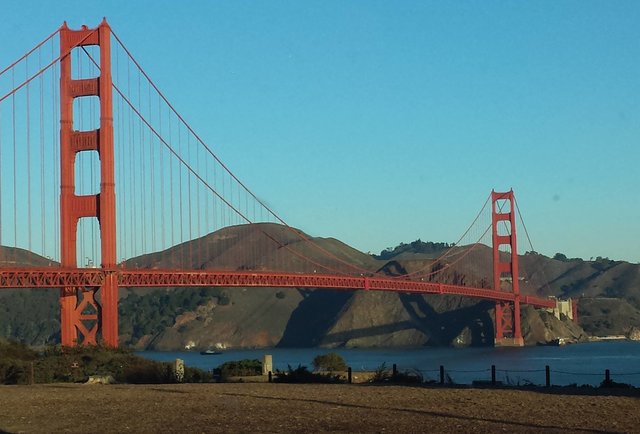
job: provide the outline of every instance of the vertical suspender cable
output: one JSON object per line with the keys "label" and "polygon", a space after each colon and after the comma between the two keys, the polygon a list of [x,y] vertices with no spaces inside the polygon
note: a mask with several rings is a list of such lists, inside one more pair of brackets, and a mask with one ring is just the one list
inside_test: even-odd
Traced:
{"label": "vertical suspender cable", "polygon": [[[201,183],[196,183],[195,187],[196,201],[196,228],[197,238],[201,237],[204,235],[201,230],[201,217],[206,209],[206,207],[203,209],[201,202]],[[200,147],[196,147],[196,156],[195,158],[198,165],[198,172],[203,173],[202,167],[201,167],[203,163],[200,158]],[[205,171],[203,176],[207,176]]]}
{"label": "vertical suspender cable", "polygon": [[[184,242],[183,205],[183,200],[182,193],[183,195],[182,174],[183,172],[178,165],[179,175],[179,182],[178,186],[179,190],[179,208],[180,230],[180,239],[181,243]],[[182,143],[181,136],[181,125],[182,124],[178,123],[178,147],[180,150],[180,154],[183,155]]]}
{"label": "vertical suspender cable", "polygon": [[[218,224],[218,207],[216,206],[218,198],[214,196],[211,199],[211,215],[212,217],[211,222],[211,226],[209,229],[210,232],[215,232],[219,230],[222,224]],[[212,163],[213,181],[210,185],[217,185],[218,179],[218,172],[216,169],[217,166],[215,160]],[[213,253],[217,255],[217,251],[213,251],[216,253]]]}
{"label": "vertical suspender cable", "polygon": [[[44,179],[45,175],[44,170],[44,161],[45,157],[44,152],[44,85],[44,75],[39,76],[39,85],[40,89],[39,96],[39,124],[39,133],[40,169],[40,211],[39,213],[41,217],[41,238],[42,256],[47,256],[45,229],[45,217],[47,214],[45,211],[45,186]],[[42,55],[40,47],[38,50],[38,69],[42,69]]]}
{"label": "vertical suspender cable", "polygon": [[[212,234],[215,230],[213,221],[214,217],[213,213],[213,196],[207,195],[203,185],[203,194],[205,201],[204,228],[206,234]],[[209,161],[208,157],[205,161],[205,171],[209,177],[213,176],[214,181],[210,184],[214,185],[215,177],[212,172],[209,168]],[[213,241],[213,237],[211,237],[207,243],[207,256],[210,260],[212,257],[211,252],[211,248]],[[209,202],[211,199],[211,208],[210,210]]]}
{"label": "vertical suspender cable", "polygon": [[[59,156],[60,139],[58,131],[59,121],[59,108],[56,104],[59,90],[58,89],[59,78],[58,73],[58,68],[53,69],[51,84],[51,112],[53,113],[52,122],[53,152],[53,161],[57,162],[60,161]],[[55,255],[61,262],[60,253],[60,206],[59,199],[60,191],[54,191],[52,195],[54,212],[53,214],[56,216],[56,223],[54,233],[54,251]],[[60,181],[60,169],[59,164],[54,164],[54,175],[56,186]],[[55,45],[52,40],[51,46],[52,58],[55,58]]]}
{"label": "vertical suspender cable", "polygon": [[[164,171],[164,154],[161,148],[159,152],[159,156],[160,186],[160,190],[159,194],[160,198],[160,217],[161,239],[161,247],[163,250],[167,248],[166,242],[165,207],[165,190],[164,188],[166,179]],[[160,136],[162,136],[162,108],[160,102],[160,97],[158,97],[158,115]]]}
{"label": "vertical suspender cable", "polygon": [[[123,133],[122,116],[122,98],[117,98],[115,106],[116,110],[116,121],[115,125],[116,129],[114,133],[116,140],[115,146],[116,160],[118,163],[116,178],[120,183],[120,191],[116,193],[118,218],[117,224],[119,237],[118,238],[118,250],[121,260],[128,256],[126,248],[127,238],[125,229],[124,206],[125,202],[123,197],[124,193],[123,185],[124,173]],[[115,50],[115,77],[116,83],[120,84],[120,75],[119,50]]]}
{"label": "vertical suspender cable", "polygon": [[[12,96],[12,124],[13,146],[13,207],[14,229],[14,247],[17,247],[17,200],[16,177],[17,177],[16,170],[16,148],[17,150],[16,141],[16,116],[15,93]],[[12,69],[12,87],[15,88],[15,71],[16,70]],[[14,248],[13,255],[14,263],[16,258],[16,251]]]}
{"label": "vertical suspender cable", "polygon": [[[155,165],[154,154],[154,136],[150,132],[149,137],[149,166],[151,183],[150,184],[150,192],[151,203],[150,222],[152,238],[151,241],[151,252],[157,252],[156,237],[156,226],[155,224],[157,212],[155,197],[155,190],[154,188],[155,182],[154,163]],[[152,118],[151,86],[147,83],[147,93],[149,117]]]}
{"label": "vertical suspender cable", "polygon": [[[128,202],[131,208],[130,213],[130,229],[131,249],[130,254],[132,258],[137,255],[136,243],[137,239],[135,228],[135,224],[136,206],[134,202],[135,194],[134,160],[133,137],[133,114],[129,107],[128,109],[129,117],[127,122],[128,128],[128,145],[127,143],[129,158],[129,175],[128,179],[129,183]],[[131,91],[130,62],[127,62],[127,95],[129,100],[131,100]]]}
{"label": "vertical suspender cable", "polygon": [[[188,226],[189,236],[189,258],[192,258],[192,242],[194,239],[192,231],[192,206],[191,183],[192,181],[191,172],[187,172],[187,186],[188,208],[188,216],[189,222]],[[191,156],[190,135],[187,130],[187,159],[191,161]]]}
{"label": "vertical suspender cable", "polygon": [[[175,227],[174,216],[175,205],[174,201],[173,184],[174,184],[173,179],[174,174],[173,167],[173,158],[169,155],[169,171],[170,175],[169,179],[170,197],[169,205],[170,209],[171,236],[171,247],[175,246],[175,240],[174,231]],[[169,111],[168,133],[169,139],[170,143],[172,139],[172,127],[171,114]]]}
{"label": "vertical suspender cable", "polygon": [[[189,239],[191,240],[195,239],[193,232],[193,215],[192,217],[193,207],[192,184],[193,180],[191,172],[188,172],[188,193],[189,207],[188,211],[189,217],[188,215],[189,221]],[[187,131],[187,158],[192,162],[191,148],[191,144],[190,135]]]}
{"label": "vertical suspender cable", "polygon": [[[138,117],[138,128],[139,142],[137,146],[140,154],[139,162],[140,166],[138,171],[140,175],[140,200],[139,204],[140,208],[140,222],[141,244],[141,253],[146,254],[146,231],[145,217],[146,199],[145,194],[147,191],[145,184],[146,177],[145,170],[145,160],[144,155],[145,143],[144,130],[142,126],[142,120]],[[143,109],[141,87],[141,79],[139,69],[138,72],[137,88],[138,100],[138,106],[141,110]]]}
{"label": "vertical suspender cable", "polygon": [[[28,250],[33,252],[32,245],[32,223],[31,200],[31,164],[30,119],[30,87],[31,83],[27,83],[26,88],[26,164],[27,186],[27,217],[28,239]],[[28,80],[29,76],[29,67],[28,56],[25,60],[25,79]]]}
{"label": "vertical suspender cable", "polygon": [[[223,227],[228,227],[229,225],[227,219],[227,215],[226,208],[223,204],[222,206],[222,210],[223,216],[222,214],[223,220],[223,224],[222,222]],[[226,192],[225,172],[223,172],[222,175],[222,196],[226,198],[227,197]]]}

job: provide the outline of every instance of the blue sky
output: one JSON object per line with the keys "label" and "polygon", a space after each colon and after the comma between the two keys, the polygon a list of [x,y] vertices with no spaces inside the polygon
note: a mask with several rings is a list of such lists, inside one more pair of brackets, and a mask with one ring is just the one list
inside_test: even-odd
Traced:
{"label": "blue sky", "polygon": [[78,1],[42,2],[5,0],[2,7],[3,25],[0,29],[0,66],[5,66],[67,20],[71,28],[97,25],[104,16],[162,90],[193,127],[243,181],[290,223],[314,235],[336,237],[363,251],[376,252],[400,242],[417,239],[454,242],[467,227],[491,190],[514,188],[536,251],[549,255],[560,251],[571,257],[606,257],[640,262],[640,21],[640,1],[435,2],[421,1],[278,1],[262,2]]}

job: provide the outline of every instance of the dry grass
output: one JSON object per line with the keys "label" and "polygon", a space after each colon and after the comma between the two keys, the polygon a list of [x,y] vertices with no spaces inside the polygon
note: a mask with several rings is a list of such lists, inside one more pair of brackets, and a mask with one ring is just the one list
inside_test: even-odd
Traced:
{"label": "dry grass", "polygon": [[416,432],[477,433],[498,432],[570,432],[583,433],[606,432],[640,432],[640,401],[637,397],[560,395],[529,391],[477,389],[437,389],[418,387],[353,385],[308,385],[255,383],[249,384],[120,385],[55,384],[30,386],[0,386],[0,430],[11,432],[278,432],[286,433],[329,432],[392,432],[405,433]]}

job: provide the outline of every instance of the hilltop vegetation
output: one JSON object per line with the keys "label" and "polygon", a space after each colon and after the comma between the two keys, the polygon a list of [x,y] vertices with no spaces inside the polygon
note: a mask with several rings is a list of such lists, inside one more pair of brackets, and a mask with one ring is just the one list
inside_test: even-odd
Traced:
{"label": "hilltop vegetation", "polygon": [[454,244],[439,242],[424,242],[419,239],[407,244],[402,242],[398,245],[394,247],[389,247],[381,251],[379,255],[374,255],[375,258],[381,260],[390,260],[396,258],[405,253],[423,254],[428,255],[437,254],[441,253],[454,246]]}

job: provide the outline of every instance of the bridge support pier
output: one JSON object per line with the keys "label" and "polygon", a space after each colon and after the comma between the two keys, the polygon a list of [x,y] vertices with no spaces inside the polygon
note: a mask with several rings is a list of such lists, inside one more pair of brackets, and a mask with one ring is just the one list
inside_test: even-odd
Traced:
{"label": "bridge support pier", "polygon": [[524,346],[524,341],[521,333],[520,314],[520,301],[517,299],[514,303],[506,302],[497,302],[495,309],[495,321],[496,333],[494,341],[494,346],[499,347],[520,347]]}

